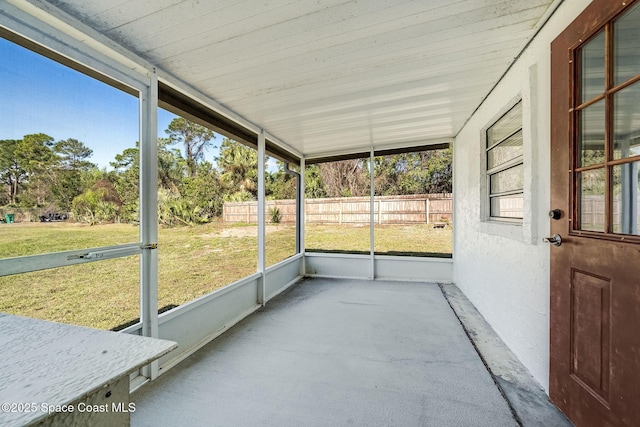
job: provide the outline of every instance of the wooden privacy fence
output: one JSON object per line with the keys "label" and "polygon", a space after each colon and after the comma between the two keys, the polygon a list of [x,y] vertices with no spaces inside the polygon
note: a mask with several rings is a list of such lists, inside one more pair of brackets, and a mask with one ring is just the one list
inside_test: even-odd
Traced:
{"label": "wooden privacy fence", "polygon": [[[580,211],[581,215],[581,225],[583,229],[594,230],[605,230],[605,201],[603,195],[583,195]],[[616,229],[616,225],[621,223],[622,217],[622,202],[619,195],[613,199],[612,212],[612,218],[614,226],[614,232],[620,232]],[[640,200],[637,200],[637,214],[636,223],[640,225]]]}
{"label": "wooden privacy fence", "polygon": [[[379,224],[401,224],[451,222],[453,213],[452,194],[424,194],[422,195],[394,196],[375,196],[374,201],[374,214],[375,222]],[[370,220],[369,212],[370,208],[370,197],[346,197],[344,198],[331,198],[305,199],[305,222],[310,223],[339,224],[368,224]],[[225,202],[223,208],[223,219],[225,223],[257,223],[257,201],[249,202]],[[280,212],[282,223],[295,223],[295,200],[268,200],[266,204],[266,219],[270,221],[269,211],[277,207]]]}

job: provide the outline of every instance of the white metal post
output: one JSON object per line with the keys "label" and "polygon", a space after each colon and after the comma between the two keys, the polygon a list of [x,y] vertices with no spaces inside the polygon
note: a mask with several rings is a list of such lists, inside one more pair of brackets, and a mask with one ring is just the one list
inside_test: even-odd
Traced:
{"label": "white metal post", "polygon": [[[158,254],[157,250],[158,234],[157,207],[157,181],[158,177],[157,156],[157,125],[158,81],[155,69],[149,73],[149,86],[141,92],[140,109],[140,180],[139,188],[140,194],[140,237],[143,249],[141,254],[140,267],[140,299],[142,326],[142,336],[158,338]],[[154,380],[158,374],[158,361],[143,369],[143,375]]]}
{"label": "white metal post", "polygon": [[374,149],[372,148],[370,152],[369,164],[370,182],[370,279],[375,279],[375,250],[374,246],[375,242],[374,238],[375,220],[375,194],[374,177]]}
{"label": "white metal post", "polygon": [[258,271],[261,275],[260,282],[258,288],[257,303],[264,306],[266,302],[265,294],[266,280],[265,282],[266,259],[266,246],[265,201],[265,152],[266,148],[265,133],[263,129],[258,136]]}
{"label": "white metal post", "polygon": [[[300,200],[299,202],[301,207],[299,217],[296,218],[299,236],[300,253],[304,254],[305,250],[305,238],[304,240],[305,232],[305,215],[306,211],[305,192],[305,172],[306,166],[305,159],[301,157],[300,164],[300,177],[299,184],[300,188],[298,192]],[[306,272],[306,263],[303,256],[300,274],[305,276]]]}

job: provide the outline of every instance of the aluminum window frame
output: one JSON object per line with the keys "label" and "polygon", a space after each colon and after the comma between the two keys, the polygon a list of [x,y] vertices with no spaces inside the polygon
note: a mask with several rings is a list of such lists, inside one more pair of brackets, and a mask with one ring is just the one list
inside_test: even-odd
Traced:
{"label": "aluminum window frame", "polygon": [[[491,187],[491,178],[499,173],[504,172],[510,169],[520,166],[524,166],[524,136],[523,123],[524,119],[522,99],[518,99],[518,101],[514,103],[497,119],[483,131],[484,138],[483,169],[486,181],[486,193],[485,197],[486,205],[485,220],[517,224],[522,224],[524,220],[525,209],[523,205],[522,216],[518,217],[509,217],[494,215],[492,214],[491,205],[493,199],[499,197],[518,195],[522,195],[524,205],[525,172],[523,167],[522,174],[522,188],[517,190],[511,190],[497,193],[493,193]],[[488,167],[489,153],[501,144],[517,135],[519,133],[523,133],[523,153],[509,160],[491,168]],[[520,126],[501,139],[489,145],[489,132],[516,108],[520,108]]]}

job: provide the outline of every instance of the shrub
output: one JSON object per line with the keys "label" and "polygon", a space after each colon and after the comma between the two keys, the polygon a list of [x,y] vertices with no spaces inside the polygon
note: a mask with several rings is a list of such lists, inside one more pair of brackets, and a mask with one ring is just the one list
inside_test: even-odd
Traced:
{"label": "shrub", "polygon": [[281,222],[282,216],[280,211],[278,207],[273,207],[269,209],[269,215],[272,223],[273,223],[277,224]]}
{"label": "shrub", "polygon": [[93,225],[106,222],[113,222],[117,219],[118,209],[116,204],[111,201],[104,200],[106,193],[104,189],[99,188],[94,191],[90,189],[73,199],[71,213],[72,218],[78,222],[84,222]]}

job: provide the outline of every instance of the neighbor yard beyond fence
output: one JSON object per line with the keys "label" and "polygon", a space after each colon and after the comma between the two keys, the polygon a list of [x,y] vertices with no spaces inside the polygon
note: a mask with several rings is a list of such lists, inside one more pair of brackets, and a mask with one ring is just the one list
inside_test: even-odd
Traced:
{"label": "neighbor yard beyond fence", "polygon": [[[397,196],[375,196],[374,201],[374,219],[377,224],[412,224],[421,223],[452,222],[453,212],[452,194],[432,194]],[[305,199],[305,222],[323,224],[368,224],[370,220],[369,212],[371,206],[369,197],[347,197],[343,198],[329,198]],[[249,202],[225,202],[223,208],[223,219],[225,223],[257,223],[257,201]],[[294,200],[267,200],[266,205],[267,212],[277,207],[281,215],[280,223],[295,223],[296,208]]]}

